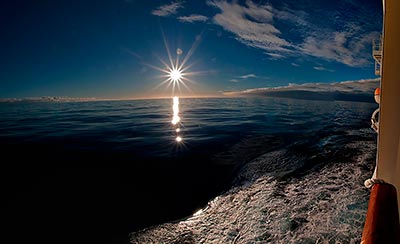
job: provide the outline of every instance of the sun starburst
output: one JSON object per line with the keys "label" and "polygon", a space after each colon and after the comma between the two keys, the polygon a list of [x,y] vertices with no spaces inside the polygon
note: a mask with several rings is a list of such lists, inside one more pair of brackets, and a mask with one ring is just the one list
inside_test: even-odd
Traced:
{"label": "sun starburst", "polygon": [[165,68],[155,68],[165,74],[160,76],[166,79],[160,83],[156,88],[164,85],[168,88],[172,86],[172,94],[176,96],[175,91],[176,87],[181,93],[181,87],[183,87],[190,92],[192,92],[188,87],[187,83],[195,83],[188,76],[195,74],[192,72],[187,72],[191,65],[186,65],[188,55],[184,58],[182,62],[180,62],[180,56],[182,53],[182,49],[177,49],[177,55],[175,61],[171,56],[170,52],[167,49],[170,60],[170,65],[161,59],[160,60]]}
{"label": "sun starburst", "polygon": [[182,71],[178,69],[171,69],[169,72],[169,79],[173,82],[181,82],[183,77]]}
{"label": "sun starburst", "polygon": [[[199,44],[201,39],[201,35],[197,36],[196,40],[188,51],[184,55],[184,51],[180,48],[176,48],[176,54],[172,55],[164,34],[163,32],[163,37],[165,46],[168,56],[169,62],[164,61],[162,58],[158,57],[163,66],[161,67],[150,65],[149,66],[163,73],[161,77],[165,79],[154,88],[155,89],[165,85],[168,89],[172,87],[172,95],[182,95],[181,87],[184,87],[189,93],[193,94],[192,90],[188,87],[189,83],[191,84],[195,84],[195,82],[189,78],[192,76],[197,75],[204,73],[205,72],[194,72],[189,70],[192,66],[192,64],[187,64],[190,58]],[[175,92],[177,88],[178,92]]]}

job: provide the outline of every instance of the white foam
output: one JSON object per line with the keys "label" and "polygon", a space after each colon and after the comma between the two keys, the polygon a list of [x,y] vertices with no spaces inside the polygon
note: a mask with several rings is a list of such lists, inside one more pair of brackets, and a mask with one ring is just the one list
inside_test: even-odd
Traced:
{"label": "white foam", "polygon": [[207,207],[190,218],[176,223],[168,223],[135,233],[131,237],[132,243],[175,243],[179,242],[208,243],[324,243],[359,243],[366,211],[369,191],[363,187],[363,180],[367,178],[374,163],[375,146],[373,141],[350,142],[342,148],[348,150],[356,149],[358,151],[350,161],[330,163],[318,170],[311,171],[306,175],[299,177],[288,177],[284,181],[271,172],[279,172],[278,176],[287,173],[287,167],[297,160],[303,159],[290,156],[284,149],[266,154],[249,163],[240,174],[243,180],[229,191],[210,202]]}

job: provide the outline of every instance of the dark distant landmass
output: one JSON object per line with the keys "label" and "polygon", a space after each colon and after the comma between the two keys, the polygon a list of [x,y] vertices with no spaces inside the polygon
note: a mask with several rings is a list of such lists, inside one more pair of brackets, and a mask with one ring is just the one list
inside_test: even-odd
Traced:
{"label": "dark distant landmass", "polygon": [[300,90],[291,90],[287,91],[267,91],[262,93],[252,94],[250,95],[262,95],[272,97],[290,98],[297,99],[313,100],[332,101],[346,101],[369,102],[374,102],[374,97],[369,94],[357,94],[341,92],[337,91],[327,92],[319,92]]}
{"label": "dark distant landmass", "polygon": [[374,98],[373,93],[375,88],[379,86],[379,79],[371,79],[369,80],[347,81],[336,83],[330,83],[326,84],[320,83],[292,84],[284,87],[268,88],[262,88],[250,89],[242,91],[225,92],[224,95],[233,96],[261,96],[276,97],[297,99],[331,101],[344,101],[367,102],[374,103]]}
{"label": "dark distant landmass", "polygon": [[18,98],[0,98],[0,102],[70,102],[89,101],[94,101],[101,100],[93,97],[84,97],[80,98],[76,97],[72,97],[54,96],[44,96],[40,97],[36,97]]}

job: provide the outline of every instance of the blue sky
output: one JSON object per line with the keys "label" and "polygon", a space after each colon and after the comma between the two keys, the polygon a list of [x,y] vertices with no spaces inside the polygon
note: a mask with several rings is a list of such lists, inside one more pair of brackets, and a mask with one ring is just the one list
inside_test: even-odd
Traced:
{"label": "blue sky", "polygon": [[[121,0],[99,1],[26,1],[3,1],[0,5],[1,44],[0,49],[0,98],[50,96],[117,98],[140,98],[179,95],[202,96],[219,96],[222,92],[314,82],[324,83],[374,78],[371,42],[380,35],[382,23],[382,5],[380,0],[304,1],[220,1],[216,0],[200,1],[153,1]],[[173,59],[179,58],[181,62],[189,54],[187,62],[182,66],[187,68],[184,82],[188,89],[181,85],[181,90],[175,89],[172,93],[172,86],[160,85],[166,78],[159,69],[166,69],[161,61],[168,63],[167,45]]]}

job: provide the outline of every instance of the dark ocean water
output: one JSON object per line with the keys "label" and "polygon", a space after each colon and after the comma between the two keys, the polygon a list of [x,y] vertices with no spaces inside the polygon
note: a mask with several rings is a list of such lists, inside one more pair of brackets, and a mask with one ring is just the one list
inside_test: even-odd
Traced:
{"label": "dark ocean water", "polygon": [[[180,124],[172,125],[172,99],[158,100],[76,102],[28,102],[0,103],[0,143],[2,158],[1,182],[2,194],[2,220],[6,225],[4,237],[14,241],[9,243],[35,242],[72,243],[127,243],[129,232],[135,232],[131,237],[133,242],[141,243],[220,242],[265,242],[290,241],[300,243],[310,243],[339,240],[343,243],[358,242],[368,198],[368,190],[364,189],[362,182],[371,175],[374,162],[376,137],[369,127],[369,117],[377,105],[370,103],[335,101],[313,101],[273,98],[240,98],[216,99],[180,99]],[[231,215],[237,215],[235,221],[228,220]],[[178,135],[182,138],[181,142],[175,141]]]}

